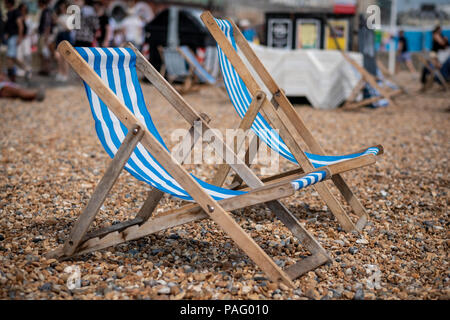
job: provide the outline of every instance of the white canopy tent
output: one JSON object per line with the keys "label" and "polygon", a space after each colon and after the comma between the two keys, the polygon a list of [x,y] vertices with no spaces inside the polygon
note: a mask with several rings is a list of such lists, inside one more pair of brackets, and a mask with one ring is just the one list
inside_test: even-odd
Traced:
{"label": "white canopy tent", "polygon": [[[287,96],[303,96],[307,98],[314,108],[327,109],[333,109],[338,107],[349,95],[360,79],[360,75],[343,57],[339,51],[331,50],[318,50],[314,49],[296,50],[289,50],[273,48],[252,44],[251,45],[253,49],[280,87],[284,89]],[[362,65],[362,54],[355,52],[349,52],[349,55],[358,63]],[[260,86],[264,87],[261,81]]]}

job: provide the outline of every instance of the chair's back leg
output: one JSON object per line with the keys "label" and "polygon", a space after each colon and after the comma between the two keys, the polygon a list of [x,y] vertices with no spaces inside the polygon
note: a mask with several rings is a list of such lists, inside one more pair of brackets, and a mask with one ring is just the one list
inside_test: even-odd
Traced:
{"label": "chair's back leg", "polygon": [[100,209],[108,194],[116,181],[129,158],[133,152],[136,146],[143,136],[143,130],[137,125],[129,130],[129,131],[124,140],[110,164],[105,174],[98,184],[88,204],[76,222],[64,246],[63,250],[64,256],[69,256],[73,254],[83,238],[96,215]]}

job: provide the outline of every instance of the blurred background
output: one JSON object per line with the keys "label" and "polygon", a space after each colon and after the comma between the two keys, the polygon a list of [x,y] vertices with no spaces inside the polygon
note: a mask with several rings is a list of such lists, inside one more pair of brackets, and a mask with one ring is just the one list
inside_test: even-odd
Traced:
{"label": "blurred background", "polygon": [[[361,52],[372,46],[377,57],[392,74],[402,69],[413,72],[422,68],[422,59],[417,56],[442,49],[439,58],[442,65],[448,57],[448,42],[437,47],[433,31],[444,41],[450,37],[450,3],[445,0],[365,0],[361,1],[351,0],[191,0],[166,1],[150,0],[3,0],[1,4],[0,39],[0,61],[3,78],[15,82],[23,79],[31,83],[31,79],[37,77],[47,77],[46,81],[58,86],[70,80],[69,68],[57,53],[56,48],[60,41],[67,40],[76,46],[121,46],[130,41],[139,48],[157,69],[162,70],[164,56],[161,48],[189,47],[195,54],[199,62],[204,63],[207,47],[216,45],[199,18],[203,10],[210,10],[217,17],[232,18],[240,27],[247,39],[254,44],[281,49],[292,49],[335,50],[339,44],[340,49]],[[372,29],[370,43],[358,41],[358,37],[364,37],[361,31],[372,14],[377,27]],[[337,38],[335,42],[329,29],[329,23],[334,28]],[[399,39],[406,44],[399,50]],[[399,54],[403,56],[398,59],[394,58]]]}

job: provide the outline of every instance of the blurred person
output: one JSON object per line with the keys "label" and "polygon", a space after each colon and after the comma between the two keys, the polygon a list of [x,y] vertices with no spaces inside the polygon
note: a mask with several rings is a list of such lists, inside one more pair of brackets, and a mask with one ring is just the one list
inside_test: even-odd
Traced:
{"label": "blurred person", "polygon": [[[67,9],[69,4],[67,0],[59,0],[55,6],[56,18],[56,22],[55,26],[56,32],[56,42],[55,40],[56,47],[63,41],[67,41],[72,44],[73,42],[73,33],[69,24],[70,19],[70,15],[67,14]],[[55,50],[55,57],[57,61],[58,67],[56,78],[57,81],[65,82],[68,80],[69,70],[69,66],[66,60],[61,56],[57,50]]]}
{"label": "blurred person", "polygon": [[7,20],[5,26],[5,33],[7,40],[7,51],[6,55],[7,63],[7,70],[8,76],[11,81],[15,82],[16,78],[15,66],[16,65],[25,70],[27,70],[27,78],[31,71],[23,62],[19,60],[17,56],[18,52],[18,46],[22,41],[24,37],[25,28],[24,23],[24,18],[22,12],[20,8],[15,8],[15,0],[5,0],[5,5],[8,11],[7,14]]}
{"label": "blurred person", "polygon": [[96,37],[98,45],[102,47],[109,47],[113,36],[113,28],[111,25],[110,18],[106,12],[106,8],[101,1],[94,1],[94,7],[98,17],[99,23],[99,28],[97,31],[97,35]]}
{"label": "blurred person", "polygon": [[52,11],[49,6],[50,0],[39,0],[38,3],[41,13],[39,21],[38,32],[39,36],[38,45],[38,49],[41,62],[40,67],[39,75],[48,76],[50,75],[49,66],[50,68],[50,60],[51,54],[49,46],[51,33],[52,33],[53,22],[52,17]]}
{"label": "blurred person", "polygon": [[116,27],[113,34],[112,46],[116,47],[121,46],[126,42],[125,32],[123,28],[119,27]]}
{"label": "blurred person", "polygon": [[26,101],[30,101],[34,100],[41,101],[45,99],[45,94],[43,89],[27,89],[21,86],[16,83],[8,81],[8,78],[4,75],[0,73],[0,98],[19,98]]}
{"label": "blurred person", "polygon": [[79,6],[81,9],[80,25],[80,29],[75,30],[75,41],[74,45],[78,47],[91,47],[94,45],[96,32],[99,28],[99,20],[96,13],[94,9],[91,5],[92,1],[79,0],[75,0],[74,4]]}
{"label": "blurred person", "polygon": [[432,51],[436,52],[438,58],[441,64],[443,64],[447,59],[450,55],[450,51],[449,42],[448,38],[443,35],[441,27],[439,25],[434,28],[432,35]]}
{"label": "blurred person", "polygon": [[114,46],[112,47],[119,46],[125,42],[125,38],[124,31],[121,25],[121,21],[126,17],[126,13],[122,6],[118,5],[114,7],[113,8],[111,14],[110,21],[111,37],[110,46]]}
{"label": "blurred person", "polygon": [[17,71],[17,75],[25,76],[28,82],[31,78],[32,74],[31,68],[32,62],[32,38],[31,40],[33,23],[31,18],[28,15],[28,8],[25,3],[21,3],[18,7],[22,15],[24,27],[23,38],[18,47],[17,57],[19,61],[22,61],[25,66],[25,69],[21,68],[21,69]]}
{"label": "blurred person", "polygon": [[397,52],[397,59],[399,63],[399,64],[396,65],[396,72],[398,72],[400,66],[398,65],[402,62],[405,63],[410,72],[414,74],[416,73],[416,70],[413,65],[410,52],[408,50],[408,45],[406,37],[404,36],[404,32],[405,31],[401,30],[399,32],[399,36]]}

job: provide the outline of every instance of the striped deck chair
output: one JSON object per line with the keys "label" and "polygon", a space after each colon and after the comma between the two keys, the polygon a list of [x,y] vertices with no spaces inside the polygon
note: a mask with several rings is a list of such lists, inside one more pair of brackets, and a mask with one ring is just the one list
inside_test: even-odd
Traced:
{"label": "striped deck chair", "polygon": [[[265,185],[233,152],[216,134],[215,139],[227,153],[233,155],[232,167],[251,189],[245,190],[232,190],[210,184],[188,173],[171,154],[157,130],[148,111],[137,76],[136,66],[157,89],[191,125],[189,136],[195,137],[195,121],[202,121],[203,130],[210,129],[206,116],[199,115],[153,67],[131,43],[127,48],[74,48],[65,40],[58,47],[59,52],[83,79],[98,138],[106,152],[113,158],[104,176],[97,186],[88,204],[75,223],[66,243],[46,256],[64,259],[146,236],[162,230],[207,218],[217,223],[272,281],[281,282],[293,287],[292,279],[331,260],[329,255],[317,241],[281,203],[278,199],[290,196],[298,190],[324,181],[341,172],[375,163],[374,154],[367,154],[362,162],[346,161],[294,176],[287,180]],[[234,220],[228,212],[264,202],[312,254],[282,270]],[[152,187],[147,199],[134,219],[87,233],[88,229],[123,168],[136,178]],[[164,194],[192,202],[179,208],[151,215]],[[191,143],[191,149],[196,142],[195,138]]]}
{"label": "striped deck chair", "polygon": [[[300,168],[271,177],[262,180],[266,182],[271,181],[294,174],[351,159],[355,161],[368,155],[380,155],[383,151],[381,146],[370,147],[359,152],[341,156],[327,156],[321,147],[308,129],[283,92],[278,86],[256,55],[234,22],[230,20],[214,19],[210,12],[206,11],[201,16],[202,20],[217,42],[220,63],[225,85],[231,101],[238,114],[243,119],[239,128],[246,130],[251,128],[261,140],[285,158],[300,165]],[[353,222],[325,183],[321,183],[314,186],[345,231],[361,230],[368,221],[368,215],[341,175],[336,175],[331,179],[358,217],[357,223]],[[252,75],[238,52],[238,48],[247,61],[253,68],[272,96],[270,101],[266,96],[259,104],[256,98],[262,90],[257,81]],[[220,169],[214,180],[215,185],[223,185],[228,175],[230,168],[225,164]],[[305,152],[299,143],[302,139],[311,151]],[[241,180],[236,176],[233,183],[230,187],[237,188]],[[279,130],[279,135],[274,133],[273,127]]]}

